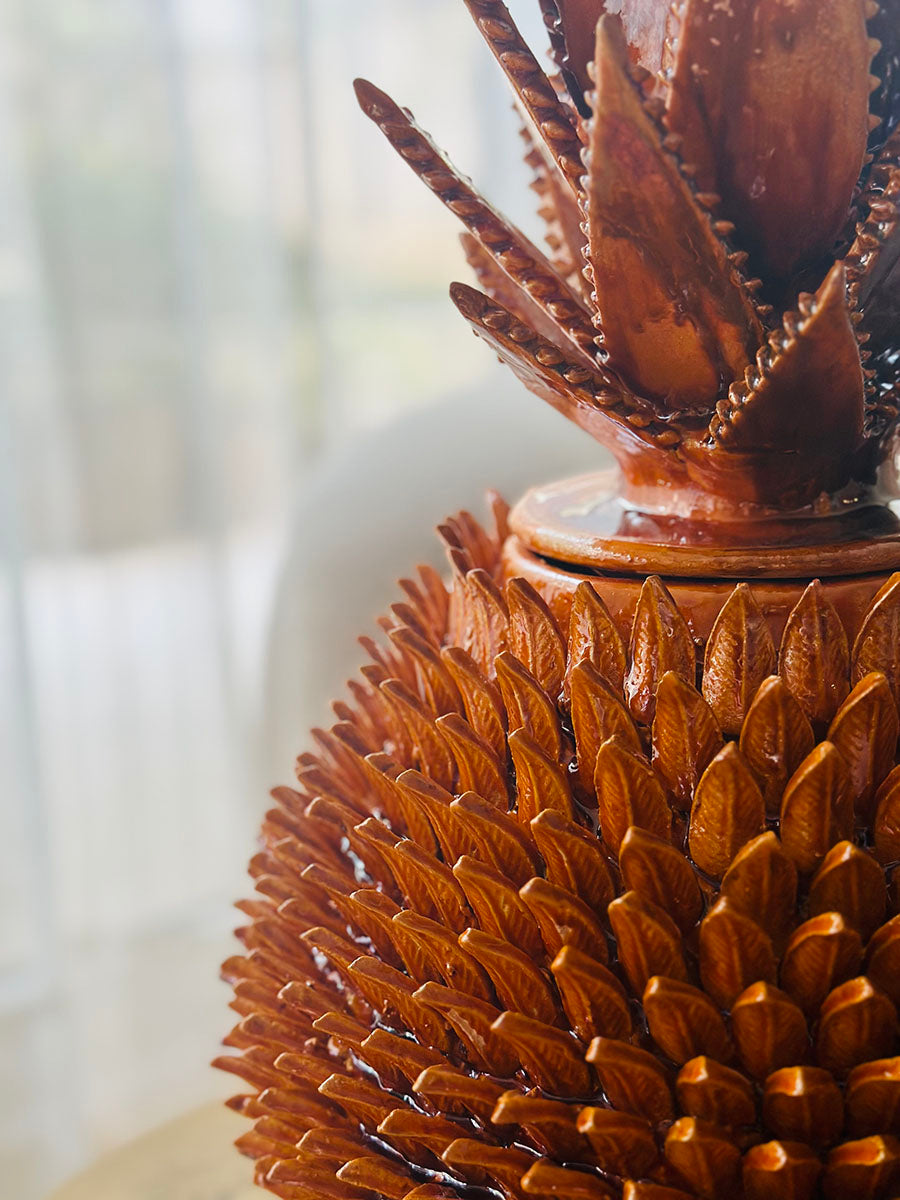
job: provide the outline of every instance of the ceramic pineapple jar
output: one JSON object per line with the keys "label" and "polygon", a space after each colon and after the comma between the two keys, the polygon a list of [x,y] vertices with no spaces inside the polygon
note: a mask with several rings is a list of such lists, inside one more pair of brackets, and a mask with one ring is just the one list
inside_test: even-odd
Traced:
{"label": "ceramic pineapple jar", "polygon": [[256,896],[243,904],[242,950],[224,965],[239,1020],[218,1063],[245,1083],[232,1105],[254,1122],[240,1140],[261,1185],[286,1200],[467,1200],[471,1197],[655,1200],[873,1200],[900,1196],[900,767],[897,759],[900,637],[900,526],[894,514],[900,239],[900,3],[883,0],[542,0],[556,66],[549,78],[496,0],[464,0],[516,93],[548,247],[536,248],[464,180],[407,113],[366,82],[356,85],[361,105],[417,174],[463,220],[465,250],[483,291],[457,283],[450,291],[464,318],[531,389],[614,450],[621,470],[531,491],[512,511],[496,496],[487,527],[462,512],[439,529],[450,560],[446,578],[421,567],[365,648],[369,661],[297,764],[297,786],[276,788],[251,868]]}

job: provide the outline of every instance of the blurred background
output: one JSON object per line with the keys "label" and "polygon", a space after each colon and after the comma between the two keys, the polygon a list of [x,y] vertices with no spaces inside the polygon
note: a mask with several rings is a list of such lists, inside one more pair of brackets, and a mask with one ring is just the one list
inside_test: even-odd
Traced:
{"label": "blurred background", "polygon": [[[350,80],[363,72],[405,102],[497,203],[538,236],[507,87],[460,0],[0,0],[0,1015],[0,1178],[5,1196],[34,1200],[109,1147],[230,1090],[206,1065],[228,1025],[226,988],[216,981],[268,786],[289,779],[292,759],[361,655],[353,640],[394,597],[392,581],[424,557],[441,562],[430,529],[448,510],[475,505],[488,482],[510,491],[596,462],[597,451],[507,377],[456,316],[445,293],[450,278],[467,278],[454,221],[410,174],[356,108]],[[536,0],[510,5],[533,46],[546,44]]]}

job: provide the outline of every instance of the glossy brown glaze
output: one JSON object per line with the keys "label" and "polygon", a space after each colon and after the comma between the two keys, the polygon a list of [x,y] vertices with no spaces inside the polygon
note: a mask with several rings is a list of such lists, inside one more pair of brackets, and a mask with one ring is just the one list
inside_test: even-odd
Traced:
{"label": "glossy brown glaze", "polygon": [[[603,598],[614,622],[624,636],[629,630],[646,575],[585,571],[545,559],[524,548],[517,538],[511,537],[504,547],[503,561],[506,578],[525,578],[543,597],[559,621],[566,622],[575,592],[582,582],[590,582]],[[722,606],[734,590],[735,580],[724,576],[718,579],[666,577],[666,587],[675,598],[697,644],[705,644]],[[840,615],[844,626],[851,637],[858,631],[873,597],[891,576],[891,572],[883,571],[864,575],[821,579],[821,590]],[[789,615],[808,586],[808,579],[751,578],[752,591],[776,641],[780,639]]]}
{"label": "glossy brown glaze", "polygon": [[900,522],[891,507],[866,494],[794,513],[760,512],[750,505],[733,504],[727,521],[721,508],[715,516],[705,510],[678,511],[678,503],[686,496],[657,483],[638,490],[625,488],[618,472],[611,471],[564,480],[531,489],[511,511],[510,525],[520,544],[545,559],[581,568],[639,576],[649,574],[706,579],[796,579],[861,575],[900,566]]}
{"label": "glossy brown glaze", "polygon": [[[892,491],[892,431],[897,416],[895,326],[900,184],[895,22],[871,0],[783,3],[743,0],[717,5],[688,0],[670,6],[634,0],[543,0],[546,19],[570,95],[561,94],[526,45],[500,0],[466,0],[467,7],[518,95],[552,255],[546,256],[481,198],[404,111],[369,83],[357,82],[360,104],[409,165],[467,227],[467,253],[487,294],[454,284],[453,298],[465,318],[533,390],[614,450],[633,500],[651,484],[668,491],[672,517],[694,512],[728,522],[739,504],[768,513],[798,511]],[[870,69],[874,61],[885,71],[869,117]],[[865,157],[871,125],[874,160]],[[883,41],[870,37],[869,18]]]}
{"label": "glossy brown glaze", "polygon": [[484,1187],[514,1200],[531,1196],[772,1198],[894,1195],[900,1169],[900,984],[900,797],[897,698],[900,693],[900,573],[883,583],[837,580],[805,587],[783,619],[763,609],[774,583],[719,585],[707,634],[658,578],[643,581],[631,614],[613,610],[618,583],[595,575],[557,608],[543,582],[511,577],[504,506],[496,503],[497,528],[486,532],[465,512],[441,526],[451,568],[449,588],[431,570],[403,583],[404,603],[395,606],[348,701],[335,705],[337,721],[297,763],[297,786],[277,789],[251,869],[258,895],[244,903],[243,952],[224,965],[240,1019],[218,1064],[246,1083],[233,1105],[255,1121],[240,1143],[267,1189],[290,1199],[468,1195]]}
{"label": "glossy brown glaze", "polygon": [[411,168],[465,226],[464,251],[484,291],[454,283],[451,298],[471,327],[532,390],[613,450],[621,471],[533,489],[512,512],[495,496],[490,530],[463,512],[440,526],[450,576],[422,568],[364,648],[370,659],[298,762],[296,787],[276,788],[251,867],[256,896],[242,903],[241,951],[223,966],[239,1019],[217,1064],[244,1082],[231,1104],[254,1122],[237,1144],[255,1163],[256,1181],[285,1200],[527,1200],[528,1196],[577,1200],[890,1200],[900,1192],[900,570],[900,525],[894,511],[900,258],[900,4],[895,0],[540,0],[561,78],[548,78],[500,0],[463,0],[516,93],[547,245],[539,248],[486,202],[404,110],[371,84],[357,82],[359,103]]}

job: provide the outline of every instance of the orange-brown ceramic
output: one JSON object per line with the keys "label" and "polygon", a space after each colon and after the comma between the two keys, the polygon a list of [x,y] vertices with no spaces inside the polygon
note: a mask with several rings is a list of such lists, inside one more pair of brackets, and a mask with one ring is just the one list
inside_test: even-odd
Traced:
{"label": "orange-brown ceramic", "polygon": [[463,512],[441,526],[449,576],[421,567],[365,647],[369,660],[297,763],[296,786],[276,788],[250,868],[256,894],[241,904],[240,950],[224,965],[238,1021],[217,1064],[243,1082],[231,1105],[253,1121],[239,1142],[260,1185],[286,1200],[551,1200],[890,1200],[900,1194],[900,717],[900,528],[893,510],[900,278],[900,4],[895,0],[541,0],[559,75],[547,77],[498,0],[464,0],[516,93],[548,245],[538,249],[475,191],[402,108],[366,82],[356,85],[363,108],[420,178],[465,223],[465,251],[483,290],[454,284],[453,299],[474,330],[533,390],[614,450],[621,472],[534,489],[510,513],[496,496],[489,528]]}

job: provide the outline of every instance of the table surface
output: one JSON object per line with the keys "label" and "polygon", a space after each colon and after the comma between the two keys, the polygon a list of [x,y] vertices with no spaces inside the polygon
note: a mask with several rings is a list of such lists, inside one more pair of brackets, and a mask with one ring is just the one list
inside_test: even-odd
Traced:
{"label": "table surface", "polygon": [[232,1142],[246,1126],[246,1122],[216,1102],[190,1112],[109,1153],[53,1193],[47,1200],[258,1200],[264,1194],[250,1184],[252,1164],[232,1147]]}

